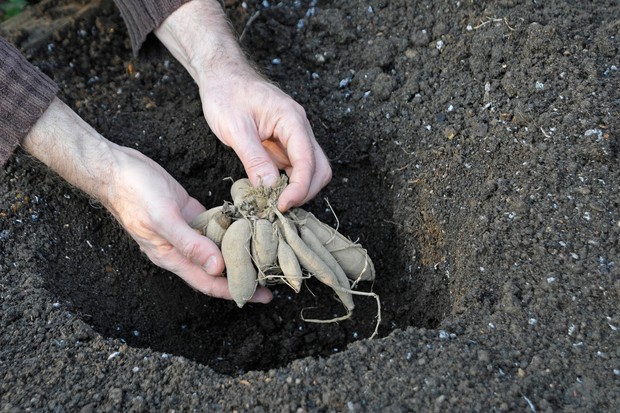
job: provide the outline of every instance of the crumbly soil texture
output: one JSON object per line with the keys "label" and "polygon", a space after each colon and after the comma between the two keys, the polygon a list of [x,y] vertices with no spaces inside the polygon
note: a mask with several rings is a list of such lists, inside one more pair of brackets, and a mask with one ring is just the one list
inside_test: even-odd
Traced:
{"label": "crumbly soil texture", "polygon": [[[330,290],[315,282],[308,282],[297,295],[285,286],[274,288],[274,301],[267,305],[248,304],[244,308],[194,292],[176,276],[152,265],[106,210],[19,150],[0,174],[0,411],[533,411],[617,411],[620,404],[620,182],[619,170],[620,90],[620,7],[617,2],[334,0],[224,1],[243,46],[261,71],[305,107],[316,136],[332,164],[334,179],[306,208],[331,225],[337,224],[329,204],[338,218],[340,231],[365,246],[376,265],[377,280],[358,287],[379,294],[383,308],[379,339],[368,340],[376,322],[376,301],[358,296],[352,319],[332,324],[307,324],[301,317],[330,318],[343,310]],[[245,175],[237,156],[211,133],[203,117],[196,85],[171,56],[150,42],[147,56],[132,57],[125,26],[111,1],[49,0],[30,7],[21,25],[4,25],[4,31],[42,71],[59,83],[61,98],[109,140],[140,150],[159,163],[208,209],[229,198],[230,179]]]}

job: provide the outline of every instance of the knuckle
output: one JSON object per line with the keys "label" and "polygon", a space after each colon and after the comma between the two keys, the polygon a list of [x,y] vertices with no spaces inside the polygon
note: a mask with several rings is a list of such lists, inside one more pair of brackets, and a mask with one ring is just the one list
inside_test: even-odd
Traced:
{"label": "knuckle", "polygon": [[298,113],[299,116],[304,118],[305,120],[307,117],[307,116],[305,108],[297,102],[293,100],[293,106],[294,110]]}
{"label": "knuckle", "polygon": [[195,241],[191,241],[183,245],[181,253],[182,253],[184,257],[185,257],[191,261],[195,262],[199,256],[200,252],[200,244]]}
{"label": "knuckle", "polygon": [[269,159],[263,156],[251,156],[246,159],[245,163],[246,169],[254,171],[259,170],[265,169],[266,167],[270,166],[271,163]]}

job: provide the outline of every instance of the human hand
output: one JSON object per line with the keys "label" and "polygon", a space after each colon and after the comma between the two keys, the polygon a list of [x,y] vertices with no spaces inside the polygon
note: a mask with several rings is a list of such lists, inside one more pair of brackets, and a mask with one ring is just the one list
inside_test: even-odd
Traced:
{"label": "human hand", "polygon": [[[153,263],[176,274],[193,288],[207,295],[231,300],[227,279],[221,276],[224,268],[223,258],[217,246],[210,240],[189,227],[188,222],[206,210],[197,200],[189,196],[185,189],[159,165],[139,152],[130,148],[119,147],[115,156],[118,166],[109,198],[104,204],[136,242]],[[259,287],[250,301],[265,303],[271,301],[272,295],[267,288]]]}
{"label": "human hand", "polygon": [[255,186],[261,183],[268,186],[274,184],[279,176],[279,170],[285,170],[289,178],[289,184],[279,198],[278,206],[281,211],[285,211],[291,207],[303,204],[314,197],[331,179],[331,170],[328,160],[316,141],[303,108],[278,88],[251,72],[229,72],[218,77],[214,72],[202,85],[200,91],[205,117],[213,132],[224,143],[233,148],[243,164],[249,178]]}
{"label": "human hand", "polygon": [[198,84],[205,117],[214,134],[225,144],[233,148],[243,164],[249,178],[254,185],[261,183],[271,186],[279,175],[279,170],[285,170],[289,177],[289,184],[280,197],[278,207],[282,212],[295,205],[301,205],[315,196],[331,180],[331,170],[328,160],[315,139],[310,124],[302,107],[278,88],[257,74],[245,58],[230,30],[224,14],[217,0],[192,0],[173,12],[155,32],[158,37],[171,52],[186,68]]}
{"label": "human hand", "polygon": [[[201,204],[190,196],[161,166],[137,151],[114,144],[101,136],[60,100],[55,99],[22,142],[24,149],[39,159],[69,182],[100,201],[115,217],[133,238],[153,263],[176,274],[196,290],[215,297],[231,299],[226,279],[220,276],[224,267],[222,255],[216,245],[190,228],[188,222],[206,209]],[[266,303],[273,297],[267,288],[259,288],[251,301]]]}

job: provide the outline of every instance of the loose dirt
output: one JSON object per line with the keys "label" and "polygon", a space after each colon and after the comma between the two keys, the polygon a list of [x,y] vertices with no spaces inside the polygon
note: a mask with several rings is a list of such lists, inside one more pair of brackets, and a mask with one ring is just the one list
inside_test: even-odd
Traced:
{"label": "loose dirt", "polygon": [[[175,276],[152,265],[106,211],[20,151],[0,174],[0,411],[215,411],[616,411],[620,403],[620,180],[618,162],[620,120],[620,9],[615,1],[571,2],[354,0],[257,2],[226,1],[228,13],[246,49],[261,70],[305,107],[318,139],[333,164],[334,179],[307,208],[324,222],[335,224],[327,199],[340,219],[340,232],[360,241],[375,262],[377,279],[373,286],[383,305],[380,339],[365,340],[374,331],[375,300],[357,297],[354,317],[338,324],[303,323],[299,309],[314,307],[313,318],[331,318],[341,310],[332,293],[318,282],[309,282],[298,295],[279,286],[270,305],[237,305],[197,294]],[[46,37],[31,38],[32,29],[11,29],[9,35],[37,66],[60,84],[61,98],[108,139],[142,151],[165,167],[207,209],[227,199],[230,183],[225,177],[242,178],[244,170],[233,152],[219,143],[206,125],[195,85],[179,64],[163,51],[133,60],[123,22],[111,2],[57,1],[42,2],[29,12],[43,23],[74,13]]]}

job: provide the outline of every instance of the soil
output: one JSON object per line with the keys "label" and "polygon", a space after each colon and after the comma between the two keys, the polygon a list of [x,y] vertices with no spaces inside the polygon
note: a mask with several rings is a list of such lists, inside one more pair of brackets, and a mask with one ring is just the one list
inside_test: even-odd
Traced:
{"label": "soil", "polygon": [[[338,315],[343,309],[328,289],[312,281],[297,295],[285,286],[274,288],[275,298],[270,305],[237,305],[197,294],[175,276],[152,265],[106,211],[19,150],[0,175],[0,411],[525,411],[617,411],[620,406],[620,196],[619,156],[620,104],[620,9],[615,1],[561,2],[386,0],[283,0],[277,3],[231,0],[225,6],[246,50],[264,73],[304,106],[318,139],[331,161],[335,178],[307,208],[325,222],[336,224],[325,198],[339,217],[340,231],[363,244],[376,264],[377,281],[359,285],[380,295],[383,308],[379,339],[367,340],[375,326],[375,300],[357,296],[353,319],[333,324],[303,323],[301,309],[318,317]],[[112,3],[52,0],[40,3],[27,11],[38,24],[4,31],[35,64],[61,85],[60,97],[108,139],[140,150],[163,166],[194,196],[210,208],[229,198],[230,177],[241,178],[244,170],[233,152],[217,141],[205,122],[195,84],[167,52],[147,58],[132,58],[124,23]],[[70,13],[80,18],[63,19],[44,39],[37,28]]]}

